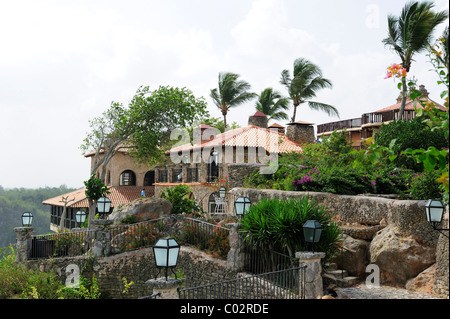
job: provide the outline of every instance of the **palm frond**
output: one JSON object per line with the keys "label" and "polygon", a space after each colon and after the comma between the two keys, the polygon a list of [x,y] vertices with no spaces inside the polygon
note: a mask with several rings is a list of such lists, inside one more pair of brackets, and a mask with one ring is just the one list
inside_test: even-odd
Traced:
{"label": "palm frond", "polygon": [[317,102],[309,101],[308,104],[310,108],[314,110],[318,110],[322,111],[326,113],[330,116],[337,116],[339,119],[339,113],[337,109],[335,107],[328,104]]}

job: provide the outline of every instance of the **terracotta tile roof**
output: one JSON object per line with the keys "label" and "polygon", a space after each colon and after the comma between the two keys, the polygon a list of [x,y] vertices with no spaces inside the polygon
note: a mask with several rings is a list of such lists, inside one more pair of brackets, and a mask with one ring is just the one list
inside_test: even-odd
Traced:
{"label": "terracotta tile roof", "polygon": [[[405,110],[413,111],[415,108],[423,108],[421,104],[417,101],[413,101],[409,98],[407,98],[405,106]],[[379,113],[388,111],[397,110],[401,107],[401,102],[389,106],[375,111],[375,113]],[[424,97],[419,100],[425,101],[429,101],[435,105],[437,105],[438,109],[442,111],[446,111],[447,109],[443,106],[435,102],[429,98],[428,97]]]}
{"label": "terracotta tile roof", "polygon": [[258,110],[259,111],[257,111],[252,115],[250,116],[263,117],[267,117],[265,114]]}
{"label": "terracotta tile roof", "polygon": [[253,125],[250,125],[245,127],[227,131],[227,132],[219,134],[209,140],[197,142],[194,145],[190,144],[186,144],[173,148],[165,154],[175,153],[185,151],[189,151],[201,149],[207,147],[213,148],[218,146],[245,147],[263,147],[269,152],[277,152],[282,153],[296,151],[302,151],[302,147],[299,144],[289,140],[286,136],[278,132],[278,130],[272,130],[258,127]]}
{"label": "terracotta tile roof", "polygon": [[278,128],[285,128],[285,127],[277,123],[274,123],[270,125],[269,124],[268,128],[273,128],[271,127]]}
{"label": "terracotta tile roof", "polygon": [[[154,195],[154,187],[152,186],[141,187],[141,186],[115,186],[109,187],[110,193],[107,197],[111,200],[111,206],[114,207],[120,204],[128,203],[140,197],[141,192],[144,187],[147,197]],[[46,205],[59,206],[63,207],[64,205],[61,201],[62,196],[66,197],[67,195],[69,200],[73,198],[76,200],[69,203],[66,207],[81,208],[85,208],[89,207],[88,201],[85,194],[85,188],[84,188],[65,194],[43,201],[42,204]]]}

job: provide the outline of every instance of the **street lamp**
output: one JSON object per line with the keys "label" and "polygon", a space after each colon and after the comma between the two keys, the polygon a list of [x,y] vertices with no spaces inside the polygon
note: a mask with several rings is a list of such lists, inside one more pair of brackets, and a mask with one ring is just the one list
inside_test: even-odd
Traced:
{"label": "street lamp", "polygon": [[[167,282],[167,275],[168,269],[176,266],[177,264],[180,248],[180,246],[174,238],[160,238],[153,247],[154,256],[156,265],[156,267],[160,269],[165,268],[165,277]],[[171,271],[175,274],[173,270]]]}
{"label": "street lamp", "polygon": [[448,231],[449,229],[438,228],[437,225],[442,222],[443,217],[444,213],[444,204],[439,200],[433,199],[429,199],[425,205],[426,216],[427,220],[431,225],[433,229],[439,232],[448,238],[449,237],[442,232],[443,231]]}
{"label": "street lamp", "polygon": [[86,212],[81,210],[79,211],[77,211],[75,216],[77,224],[78,224],[78,227],[82,227],[80,226],[85,222],[86,216]]}
{"label": "street lamp", "polygon": [[31,212],[24,212],[22,215],[22,223],[23,227],[29,227],[33,224],[32,223],[33,216]]}
{"label": "street lamp", "polygon": [[221,198],[225,198],[226,194],[226,189],[223,185],[221,188],[220,186],[218,193],[219,191],[219,197]]}
{"label": "street lamp", "polygon": [[235,211],[237,216],[241,216],[248,212],[250,208],[251,204],[251,202],[249,198],[247,197],[239,197],[239,199],[238,197],[234,203],[235,209]]}
{"label": "street lamp", "polygon": [[323,226],[316,220],[307,220],[303,226],[304,238],[305,242],[310,243],[312,247],[312,251],[314,252],[314,245],[318,243],[320,240],[321,235],[323,228]]}
{"label": "street lamp", "polygon": [[110,212],[111,204],[111,200],[107,197],[102,197],[98,199],[97,204],[98,213],[102,215],[103,214],[107,214]]}

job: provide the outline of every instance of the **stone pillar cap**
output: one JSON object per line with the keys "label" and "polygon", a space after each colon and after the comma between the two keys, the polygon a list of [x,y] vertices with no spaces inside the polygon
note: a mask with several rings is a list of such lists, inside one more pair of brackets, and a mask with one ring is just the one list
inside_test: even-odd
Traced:
{"label": "stone pillar cap", "polygon": [[320,259],[325,257],[325,253],[323,252],[314,252],[306,251],[304,252],[297,252],[295,253],[295,257],[299,259],[304,260]]}

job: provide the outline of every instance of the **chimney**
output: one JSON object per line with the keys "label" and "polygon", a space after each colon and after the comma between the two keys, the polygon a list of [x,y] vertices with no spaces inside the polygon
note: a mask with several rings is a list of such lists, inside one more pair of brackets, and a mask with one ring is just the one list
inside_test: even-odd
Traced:
{"label": "chimney", "polygon": [[424,97],[428,97],[429,96],[429,92],[428,92],[423,84],[421,85],[419,85],[419,89],[422,93],[423,98]]}
{"label": "chimney", "polygon": [[298,144],[313,143],[315,139],[313,123],[299,121],[295,122],[289,123],[286,131],[286,135],[288,139]]}
{"label": "chimney", "polygon": [[285,134],[285,127],[280,125],[281,124],[275,123],[273,124],[272,124],[269,126],[267,127],[270,129],[274,128],[278,130],[279,133]]}
{"label": "chimney", "polygon": [[251,116],[250,116],[248,121],[248,125],[252,125],[263,128],[267,128],[267,125],[268,121],[267,116],[263,113],[259,111],[258,111]]}

